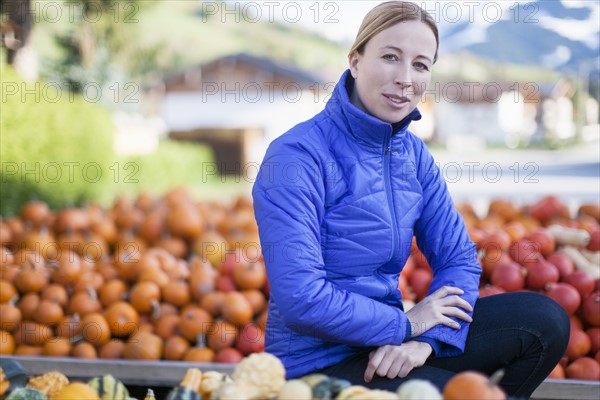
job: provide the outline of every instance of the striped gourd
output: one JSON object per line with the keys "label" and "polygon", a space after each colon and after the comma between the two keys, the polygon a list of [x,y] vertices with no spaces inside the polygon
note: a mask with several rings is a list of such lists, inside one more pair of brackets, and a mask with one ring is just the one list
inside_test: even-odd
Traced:
{"label": "striped gourd", "polygon": [[116,379],[112,375],[108,374],[101,377],[96,377],[91,379],[88,383],[88,385],[97,391],[99,396],[103,400],[129,400],[129,395],[128,391],[122,382]]}
{"label": "striped gourd", "polygon": [[6,400],[47,400],[47,397],[41,392],[35,389],[26,387],[24,388],[19,388],[15,390],[10,393]]}
{"label": "striped gourd", "polygon": [[172,389],[168,396],[166,400],[203,400],[200,394],[188,388],[179,386]]}

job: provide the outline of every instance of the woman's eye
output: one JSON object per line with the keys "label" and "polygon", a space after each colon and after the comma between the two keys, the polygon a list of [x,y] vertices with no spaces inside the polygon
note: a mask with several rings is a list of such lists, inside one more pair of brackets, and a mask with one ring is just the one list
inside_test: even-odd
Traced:
{"label": "woman's eye", "polygon": [[419,62],[417,62],[414,64],[417,69],[422,70],[428,71],[429,69],[426,64]]}
{"label": "woman's eye", "polygon": [[398,59],[398,57],[396,55],[392,54],[387,54],[382,57],[386,60],[395,61],[399,60]]}

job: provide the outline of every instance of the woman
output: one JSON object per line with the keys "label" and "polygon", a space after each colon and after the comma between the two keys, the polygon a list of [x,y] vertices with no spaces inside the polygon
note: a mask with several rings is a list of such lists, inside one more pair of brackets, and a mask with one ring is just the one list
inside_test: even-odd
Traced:
{"label": "woman", "polygon": [[[371,387],[395,390],[405,378],[426,378],[441,388],[456,372],[471,369],[490,374],[503,367],[506,371],[501,384],[510,395],[528,397],[554,367],[566,349],[570,324],[563,309],[545,296],[528,293],[505,294],[477,300],[480,270],[474,245],[470,240],[460,214],[455,210],[444,181],[424,143],[407,130],[410,122],[421,118],[417,106],[429,82],[438,49],[438,30],[431,16],[414,4],[394,1],[378,5],[366,15],[349,55],[349,69],[343,74],[324,110],[308,121],[299,124],[270,144],[253,190],[256,217],[271,289],[265,350],[281,358],[291,378],[318,371]],[[413,308],[404,313],[397,284],[400,271],[409,256],[413,234],[435,273],[428,296]]]}

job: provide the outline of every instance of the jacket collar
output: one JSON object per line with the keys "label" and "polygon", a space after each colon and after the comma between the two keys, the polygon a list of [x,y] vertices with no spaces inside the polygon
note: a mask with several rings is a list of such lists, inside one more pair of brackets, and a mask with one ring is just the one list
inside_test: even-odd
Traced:
{"label": "jacket collar", "polygon": [[336,86],[332,95],[326,106],[326,111],[331,118],[345,131],[349,132],[356,140],[365,144],[371,147],[380,147],[386,143],[392,135],[399,138],[405,136],[409,126],[412,121],[421,119],[421,115],[417,107],[413,110],[402,120],[393,124],[388,123],[377,118],[363,111],[351,103],[349,94],[353,88],[354,84],[354,80],[349,69],[344,72]]}

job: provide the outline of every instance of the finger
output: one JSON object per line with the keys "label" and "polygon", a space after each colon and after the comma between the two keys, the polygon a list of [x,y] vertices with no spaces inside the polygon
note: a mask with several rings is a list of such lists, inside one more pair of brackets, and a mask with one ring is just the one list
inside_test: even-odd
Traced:
{"label": "finger", "polygon": [[461,327],[460,323],[449,318],[444,318],[441,323],[446,326],[452,328],[456,329],[460,329]]}
{"label": "finger", "polygon": [[386,354],[381,361],[376,371],[377,376],[386,377],[392,364],[393,358],[391,354]]}
{"label": "finger", "polygon": [[404,363],[404,359],[396,357],[394,361],[391,365],[386,376],[390,379],[394,379],[394,378],[398,377],[401,370],[401,368]]}
{"label": "finger", "polygon": [[367,367],[365,371],[364,378],[365,382],[369,383],[372,379],[383,357],[383,351],[381,351],[381,348],[378,348],[370,359],[368,363]]}
{"label": "finger", "polygon": [[472,306],[465,300],[457,296],[448,296],[440,300],[444,305],[461,307],[467,311],[472,312],[473,310]]}
{"label": "finger", "polygon": [[397,377],[403,378],[407,376],[412,370],[414,367],[410,363],[406,362],[404,363],[403,363],[402,367],[398,373]]}
{"label": "finger", "polygon": [[442,286],[441,288],[434,292],[431,296],[435,296],[437,298],[442,298],[447,296],[451,294],[456,294],[460,295],[465,294],[463,290],[457,287],[449,286]]}
{"label": "finger", "polygon": [[445,316],[450,317],[450,316],[455,317],[469,323],[471,323],[473,318],[461,310],[455,307],[446,307],[442,309],[441,313]]}

